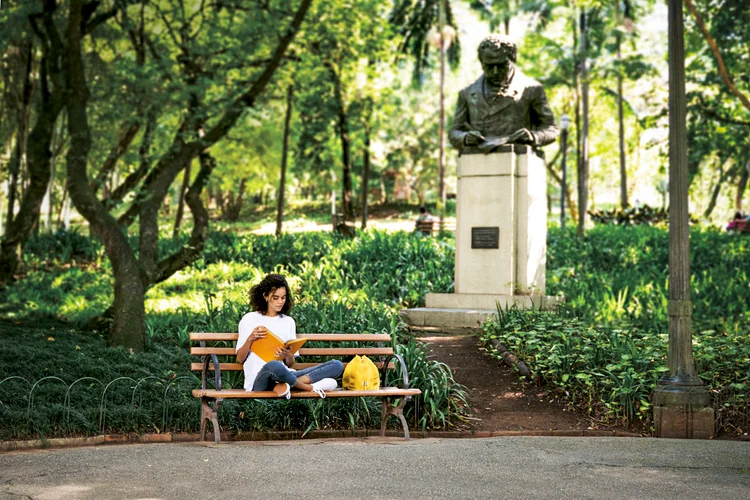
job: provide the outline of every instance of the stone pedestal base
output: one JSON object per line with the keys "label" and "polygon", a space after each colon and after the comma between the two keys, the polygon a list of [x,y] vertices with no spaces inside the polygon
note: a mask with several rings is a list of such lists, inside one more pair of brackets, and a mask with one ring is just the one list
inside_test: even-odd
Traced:
{"label": "stone pedestal base", "polygon": [[504,309],[513,307],[524,309],[552,310],[564,302],[564,297],[536,295],[532,296],[489,294],[441,294],[429,293],[426,297],[426,307],[409,309],[401,311],[402,319],[411,326],[420,327],[468,328],[477,328],[489,318],[496,314],[498,306]]}
{"label": "stone pedestal base", "polygon": [[710,395],[698,378],[695,376],[691,378],[683,377],[682,382],[675,376],[672,380],[668,377],[660,379],[652,396],[655,429],[657,437],[692,439],[709,439],[714,435],[715,425],[714,409],[710,406]]}
{"label": "stone pedestal base", "polygon": [[483,309],[496,311],[497,307],[504,308],[516,307],[522,309],[552,310],[564,302],[564,298],[559,296],[529,295],[508,295],[487,293],[483,294],[457,293],[450,293],[442,294],[429,292],[426,296],[426,308]]}
{"label": "stone pedestal base", "polygon": [[654,420],[657,437],[670,438],[697,439],[710,439],[714,434],[714,419],[715,417],[713,408],[709,407],[694,409],[687,407],[680,408],[670,407],[655,407],[653,411],[654,413]]}

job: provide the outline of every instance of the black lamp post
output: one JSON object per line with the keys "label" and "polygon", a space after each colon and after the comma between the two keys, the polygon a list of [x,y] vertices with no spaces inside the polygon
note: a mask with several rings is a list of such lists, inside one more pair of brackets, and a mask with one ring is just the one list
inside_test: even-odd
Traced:
{"label": "black lamp post", "polygon": [[567,142],[568,130],[570,123],[570,118],[567,114],[563,114],[561,118],[561,128],[562,132],[561,136],[562,144],[562,180],[560,206],[561,207],[560,214],[560,227],[564,229],[565,221],[565,201],[567,189],[566,159],[567,155]]}

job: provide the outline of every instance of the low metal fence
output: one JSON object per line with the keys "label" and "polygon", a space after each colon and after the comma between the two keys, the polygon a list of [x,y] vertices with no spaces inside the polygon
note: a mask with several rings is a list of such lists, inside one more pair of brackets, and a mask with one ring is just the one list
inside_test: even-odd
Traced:
{"label": "low metal fence", "polygon": [[[33,383],[20,376],[13,376],[0,380],[0,408],[9,413],[18,414],[22,412],[25,404],[25,423],[27,433],[32,434],[39,415],[33,410],[40,405],[39,394],[43,393],[46,405],[57,405],[63,389],[61,422],[54,422],[61,431],[81,431],[70,424],[71,411],[92,411],[91,401],[98,401],[98,431],[103,434],[107,428],[108,408],[116,405],[121,407],[129,401],[129,408],[142,408],[150,402],[149,409],[153,426],[157,427],[160,413],[161,431],[171,430],[170,421],[172,414],[170,410],[172,404],[192,402],[196,413],[191,419],[197,423],[200,412],[200,406],[190,393],[193,388],[200,387],[200,381],[194,374],[167,378],[148,376],[141,378],[119,377],[106,383],[94,377],[81,377],[69,383],[57,376],[46,376]],[[85,408],[77,408],[75,403],[85,398],[87,404]],[[77,397],[82,389],[87,392],[88,398]],[[53,390],[49,386],[53,384],[59,386],[59,390]],[[148,394],[147,400],[144,404],[144,393]]]}

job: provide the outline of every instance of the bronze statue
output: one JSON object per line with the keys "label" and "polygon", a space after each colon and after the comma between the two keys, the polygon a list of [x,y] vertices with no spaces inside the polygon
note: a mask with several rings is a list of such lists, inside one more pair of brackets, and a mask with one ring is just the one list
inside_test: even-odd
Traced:
{"label": "bronze statue", "polygon": [[453,122],[449,135],[450,141],[461,153],[490,152],[501,145],[514,143],[539,147],[553,142],[557,136],[558,130],[544,91],[540,83],[524,74],[515,66],[517,47],[509,38],[499,35],[491,35],[479,44],[478,53],[484,74],[475,82],[460,92]]}

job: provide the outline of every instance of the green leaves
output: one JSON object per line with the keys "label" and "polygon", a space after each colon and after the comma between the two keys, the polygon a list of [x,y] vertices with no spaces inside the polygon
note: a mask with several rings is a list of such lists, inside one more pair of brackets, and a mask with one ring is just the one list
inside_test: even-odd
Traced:
{"label": "green leaves", "polygon": [[[571,402],[601,422],[640,422],[649,426],[651,417],[648,400],[659,377],[666,372],[668,281],[667,230],[645,226],[598,226],[579,239],[570,231],[551,229],[549,234],[547,293],[565,295],[566,303],[559,313],[499,310],[497,318],[484,325],[485,342],[495,339],[528,364],[535,377],[570,394]],[[739,400],[750,386],[750,339],[747,335],[750,313],[746,307],[750,302],[750,263],[747,258],[750,240],[715,231],[694,228],[691,233],[694,344],[693,351],[697,371],[718,402],[730,405],[722,425],[729,430],[743,418]]]}

